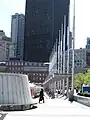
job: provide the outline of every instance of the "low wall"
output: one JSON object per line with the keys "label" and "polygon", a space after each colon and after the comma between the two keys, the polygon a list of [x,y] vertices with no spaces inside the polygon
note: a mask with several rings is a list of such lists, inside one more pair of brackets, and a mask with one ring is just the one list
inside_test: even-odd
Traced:
{"label": "low wall", "polygon": [[75,101],[82,104],[87,106],[90,107],[90,98],[89,98],[82,96],[75,96],[74,94],[74,101]]}

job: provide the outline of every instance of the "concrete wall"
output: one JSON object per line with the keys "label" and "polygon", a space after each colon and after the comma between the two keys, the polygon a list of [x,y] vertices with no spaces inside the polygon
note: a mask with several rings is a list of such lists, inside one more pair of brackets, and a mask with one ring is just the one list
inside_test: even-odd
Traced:
{"label": "concrete wall", "polygon": [[7,103],[7,105],[11,104],[16,105],[23,105],[32,104],[32,100],[30,91],[29,87],[28,76],[26,75],[15,74],[9,73],[0,73],[0,104],[6,105]]}
{"label": "concrete wall", "polygon": [[90,107],[90,98],[81,96],[74,96],[74,100],[77,102],[87,106]]}

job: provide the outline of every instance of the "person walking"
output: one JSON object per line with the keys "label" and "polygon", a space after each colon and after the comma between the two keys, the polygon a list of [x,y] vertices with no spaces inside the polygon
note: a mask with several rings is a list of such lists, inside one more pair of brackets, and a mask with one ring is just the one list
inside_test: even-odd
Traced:
{"label": "person walking", "polygon": [[42,102],[42,99],[44,104],[44,93],[43,89],[41,89],[39,99],[39,104],[41,100]]}

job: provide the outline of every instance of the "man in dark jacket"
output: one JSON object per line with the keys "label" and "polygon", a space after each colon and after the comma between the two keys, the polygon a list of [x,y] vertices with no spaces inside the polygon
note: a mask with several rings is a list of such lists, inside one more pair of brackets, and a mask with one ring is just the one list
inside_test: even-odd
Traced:
{"label": "man in dark jacket", "polygon": [[42,102],[42,99],[44,104],[44,94],[43,89],[41,89],[40,93],[39,104],[41,100]]}

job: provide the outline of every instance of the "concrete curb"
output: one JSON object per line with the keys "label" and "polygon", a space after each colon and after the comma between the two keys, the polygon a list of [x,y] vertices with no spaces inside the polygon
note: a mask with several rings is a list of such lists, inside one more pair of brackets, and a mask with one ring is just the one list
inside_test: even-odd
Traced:
{"label": "concrete curb", "polygon": [[34,104],[20,105],[13,105],[15,104],[11,105],[13,104],[9,105],[2,105],[0,106],[0,110],[5,111],[22,111],[31,109],[38,103],[34,103]]}
{"label": "concrete curb", "polygon": [[90,107],[90,98],[88,98],[81,96],[75,96],[74,94],[74,101],[75,101],[82,104],[87,106]]}

